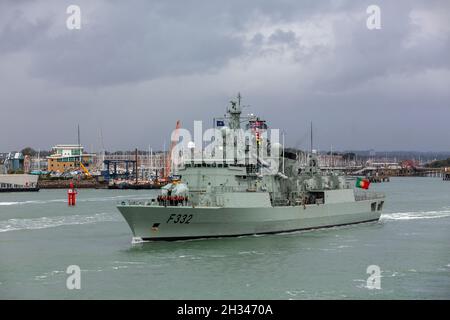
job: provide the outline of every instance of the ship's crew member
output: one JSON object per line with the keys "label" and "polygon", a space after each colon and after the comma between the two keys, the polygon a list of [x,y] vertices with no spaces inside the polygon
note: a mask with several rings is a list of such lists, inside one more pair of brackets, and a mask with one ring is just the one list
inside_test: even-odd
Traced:
{"label": "ship's crew member", "polygon": [[172,205],[172,199],[171,190],[168,191],[167,201],[168,199],[168,204],[171,205]]}

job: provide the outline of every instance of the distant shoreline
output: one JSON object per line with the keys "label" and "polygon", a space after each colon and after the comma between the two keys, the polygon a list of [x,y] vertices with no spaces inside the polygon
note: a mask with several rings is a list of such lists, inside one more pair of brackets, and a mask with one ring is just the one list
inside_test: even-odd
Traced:
{"label": "distant shoreline", "polygon": [[70,183],[73,182],[75,187],[80,189],[82,188],[84,189],[88,188],[93,189],[107,189],[109,184],[105,183],[101,183],[95,180],[82,180],[78,181],[68,180],[39,180],[38,185],[40,189],[67,189],[70,187]]}

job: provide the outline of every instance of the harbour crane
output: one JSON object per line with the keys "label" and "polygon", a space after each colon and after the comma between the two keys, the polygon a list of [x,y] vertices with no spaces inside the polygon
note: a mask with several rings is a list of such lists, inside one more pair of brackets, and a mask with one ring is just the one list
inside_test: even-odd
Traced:
{"label": "harbour crane", "polygon": [[88,178],[92,178],[92,176],[88,169],[84,166],[82,162],[80,162],[80,168],[82,168],[85,174]]}
{"label": "harbour crane", "polygon": [[174,133],[173,138],[171,141],[171,143],[168,155],[167,154],[166,160],[164,173],[164,177],[166,180],[169,176],[172,168],[171,169],[172,161],[172,153],[178,141],[179,130],[181,126],[181,124],[180,120],[177,120],[176,125],[176,127]]}

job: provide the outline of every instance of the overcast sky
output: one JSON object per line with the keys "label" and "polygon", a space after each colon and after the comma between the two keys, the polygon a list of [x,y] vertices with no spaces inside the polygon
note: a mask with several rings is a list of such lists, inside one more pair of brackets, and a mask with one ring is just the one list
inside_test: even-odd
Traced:
{"label": "overcast sky", "polygon": [[[307,149],[309,122],[313,120],[317,147],[321,149],[348,150],[352,149],[450,151],[450,1],[342,1],[302,1],[298,0],[264,1],[245,0],[159,1],[61,1],[1,0],[0,8],[0,151],[18,150],[26,146],[48,150],[55,144],[76,143],[78,122],[81,128],[81,141],[88,151],[100,149],[103,134],[103,145],[110,150],[141,148],[161,149],[179,118],[185,128],[191,128],[195,119],[210,125],[213,117],[223,115],[228,101],[240,90],[244,104],[251,105],[245,112],[258,114],[268,120],[270,126],[286,130],[287,145]],[[68,30],[66,8],[73,3],[81,7],[81,30]],[[373,3],[381,8],[381,30],[368,30],[366,8]]]}

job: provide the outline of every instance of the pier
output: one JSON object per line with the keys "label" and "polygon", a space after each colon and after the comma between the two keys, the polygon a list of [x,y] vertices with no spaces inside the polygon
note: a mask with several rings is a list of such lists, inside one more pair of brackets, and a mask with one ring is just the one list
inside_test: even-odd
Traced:
{"label": "pier", "polygon": [[372,176],[368,177],[368,180],[372,183],[377,183],[388,182],[390,181],[390,177],[386,175],[382,175],[378,176]]}
{"label": "pier", "polygon": [[446,168],[448,167],[444,168],[443,173],[443,180],[446,181],[450,181],[450,168]]}

